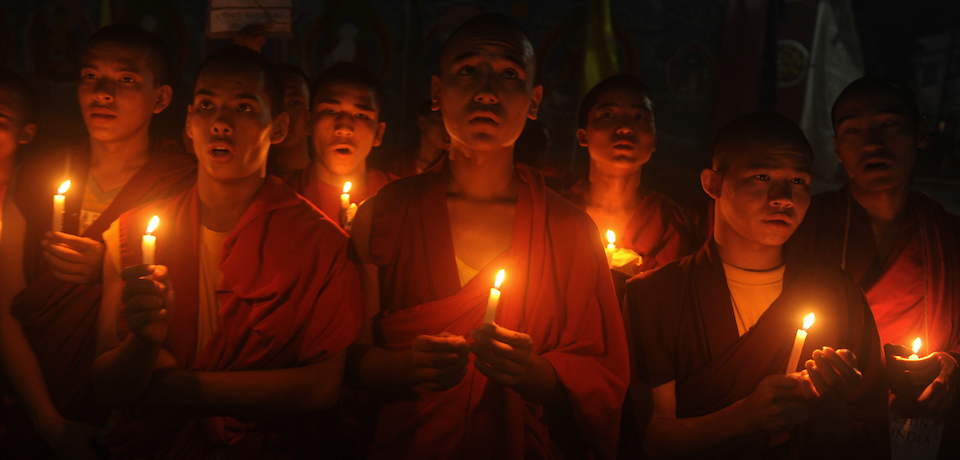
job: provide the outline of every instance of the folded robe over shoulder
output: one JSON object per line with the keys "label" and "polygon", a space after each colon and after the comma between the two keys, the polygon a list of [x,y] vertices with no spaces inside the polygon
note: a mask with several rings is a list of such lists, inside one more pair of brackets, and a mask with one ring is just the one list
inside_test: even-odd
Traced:
{"label": "folded robe over shoulder", "polygon": [[[170,312],[170,326],[165,346],[183,368],[194,371],[218,372],[291,368],[321,362],[344,350],[358,335],[362,319],[362,299],[357,271],[347,254],[348,237],[312,205],[288,189],[280,180],[269,175],[263,187],[225,242],[219,268],[224,276],[216,292],[220,303],[219,326],[199,354],[196,349],[199,294],[198,265],[199,202],[196,187],[178,197],[124,214],[120,221],[121,258],[124,266],[142,263],[141,238],[152,214],[160,215],[161,224],[156,233],[156,262],[168,267],[177,302]],[[241,419],[170,406],[132,405],[125,409],[108,441],[117,458],[203,458],[223,448],[228,458],[272,458],[277,455],[318,455],[311,448],[311,416],[258,420]]]}
{"label": "folded robe over shoulder", "polygon": [[[801,363],[817,349],[825,346],[850,349],[856,355],[863,382],[850,399],[847,407],[856,424],[856,436],[852,446],[836,446],[850,458],[889,458],[889,426],[887,422],[887,390],[882,377],[882,356],[874,320],[859,289],[850,276],[828,262],[787,255],[782,292],[750,330],[739,336],[724,272],[715,244],[712,239],[696,254],[635,277],[628,283],[624,319],[631,351],[631,366],[634,394],[672,381],[676,381],[676,417],[681,418],[698,417],[716,412],[751,394],[763,378],[785,372],[796,335],[807,313],[814,312],[816,320],[808,332],[801,356]],[[803,433],[792,433],[789,441],[772,447],[770,436],[759,434],[739,439],[710,453],[716,458],[797,458],[803,454]]]}
{"label": "folded robe over shoulder", "polygon": [[[601,457],[611,458],[615,455],[620,409],[626,390],[628,369],[622,322],[595,225],[587,215],[544,186],[542,176],[533,168],[517,165],[521,180],[511,247],[461,288],[457,270],[446,202],[446,170],[434,171],[388,183],[376,197],[371,235],[371,255],[380,268],[381,313],[374,324],[380,346],[393,350],[408,349],[419,334],[435,335],[444,332],[467,337],[483,320],[488,296],[498,270],[507,270],[495,321],[503,327],[529,334],[534,342],[533,351],[551,362],[567,391],[575,421],[584,437]],[[548,429],[541,420],[543,405],[523,398],[518,392],[490,381],[469,363],[465,379],[446,391],[427,391],[421,386],[384,401],[370,458],[552,458]]]}
{"label": "folded robe over shoulder", "polygon": [[[317,178],[315,165],[311,162],[306,169],[298,170],[284,176],[283,179],[289,187],[309,201],[333,221],[339,222],[338,216],[341,208],[340,198],[342,191],[343,184],[336,186],[328,184]],[[362,186],[354,183],[350,191],[351,203],[359,204],[371,196],[375,195],[382,186],[392,179],[385,173],[379,170],[367,169],[367,184]]]}
{"label": "folded robe over shoulder", "polygon": [[[38,359],[54,404],[65,418],[101,425],[105,423],[109,411],[98,403],[89,384],[89,373],[96,353],[96,329],[102,285],[97,283],[79,285],[62,281],[49,271],[40,243],[52,224],[52,197],[63,180],[71,180],[71,186],[65,195],[64,232],[76,235],[79,227],[79,216],[90,166],[89,144],[85,143],[75,148],[42,154],[27,159],[20,169],[14,199],[25,220],[25,235],[23,249],[23,266],[27,287],[16,296],[11,305],[11,312],[21,323],[25,335]],[[102,242],[102,232],[123,213],[138,206],[182,192],[195,182],[196,158],[183,152],[172,140],[157,140],[150,145],[150,159],[123,187],[106,210],[81,236]],[[15,444],[39,441],[39,438],[22,433],[31,427],[19,402],[3,409],[4,444],[10,448]]]}

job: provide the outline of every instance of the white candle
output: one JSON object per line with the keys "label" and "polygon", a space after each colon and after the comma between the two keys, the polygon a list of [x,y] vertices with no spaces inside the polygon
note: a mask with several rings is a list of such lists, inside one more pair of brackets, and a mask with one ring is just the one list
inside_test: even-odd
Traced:
{"label": "white candle", "polygon": [[495,318],[497,308],[500,300],[501,294],[499,288],[505,276],[505,270],[501,269],[498,273],[495,283],[495,285],[490,291],[484,320],[484,324],[492,324]]}
{"label": "white candle", "polygon": [[352,182],[348,181],[344,184],[340,197],[341,209],[348,209],[350,205],[350,197],[349,193],[348,193],[352,186]]}
{"label": "white candle", "polygon": [[142,238],[142,264],[151,265],[155,264],[155,259],[156,237],[151,233],[155,230],[159,223],[159,216],[154,215],[149,224],[145,233]]}
{"label": "white candle", "polygon": [[794,344],[788,363],[786,370],[786,374],[793,372],[795,372],[799,363],[800,357],[807,334],[806,330],[814,323],[814,314],[811,313],[805,317],[802,329],[798,329]]}
{"label": "white candle", "polygon": [[70,180],[66,180],[59,188],[56,195],[54,195],[53,208],[53,219],[52,230],[58,232],[63,231],[63,218],[65,203],[65,192],[70,188]]}
{"label": "white candle", "polygon": [[608,266],[612,265],[613,256],[616,250],[615,242],[617,237],[613,231],[608,229],[606,233],[606,236],[608,243],[605,249],[606,259],[607,257]]}
{"label": "white candle", "polygon": [[918,354],[920,350],[922,343],[920,337],[917,337],[914,342],[913,344],[913,348],[912,349],[913,353],[909,358],[909,360],[918,360],[919,358]]}

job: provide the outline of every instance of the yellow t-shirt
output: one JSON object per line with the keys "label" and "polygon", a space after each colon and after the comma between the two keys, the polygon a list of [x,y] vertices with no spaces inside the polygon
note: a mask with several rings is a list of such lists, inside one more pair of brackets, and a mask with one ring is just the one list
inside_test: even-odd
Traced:
{"label": "yellow t-shirt", "polygon": [[80,213],[79,226],[78,233],[82,235],[90,225],[92,225],[110,205],[123,187],[116,187],[112,190],[108,191],[103,191],[93,175],[89,173],[84,192]]}
{"label": "yellow t-shirt", "polygon": [[217,289],[222,279],[222,272],[218,269],[224,243],[230,232],[217,232],[200,225],[200,236],[198,281],[199,289],[197,354],[201,351],[216,330],[219,324],[219,302],[217,298]]}
{"label": "yellow t-shirt", "polygon": [[460,283],[461,287],[462,287],[480,272],[465,264],[462,260],[455,256],[459,278]]}
{"label": "yellow t-shirt", "polygon": [[741,269],[724,263],[723,266],[739,333],[741,336],[756,324],[760,317],[779,296],[782,291],[784,270],[785,266],[766,271],[754,271]]}

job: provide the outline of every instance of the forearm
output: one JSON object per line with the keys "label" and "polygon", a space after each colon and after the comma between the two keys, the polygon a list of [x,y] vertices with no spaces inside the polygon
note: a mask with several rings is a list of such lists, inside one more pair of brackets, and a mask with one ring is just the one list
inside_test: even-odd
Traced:
{"label": "forearm", "polygon": [[325,362],[293,368],[270,370],[221,372],[197,372],[181,370],[159,371],[151,386],[149,399],[171,404],[209,410],[216,413],[241,417],[280,417],[327,410],[335,406],[337,400],[342,379],[344,357],[342,353]]}
{"label": "forearm", "polygon": [[95,359],[93,368],[92,379],[100,400],[109,405],[120,406],[140,399],[148,388],[161,351],[160,346],[147,343],[130,334],[119,346],[103,353]]}
{"label": "forearm", "polygon": [[0,356],[7,378],[25,405],[32,421],[36,425],[43,419],[55,418],[61,416],[53,403],[39,363],[33,350],[25,336],[19,322],[9,313],[9,307],[5,307],[0,315]]}
{"label": "forearm", "polygon": [[519,379],[515,388],[525,398],[551,405],[564,405],[569,401],[566,389],[558,377],[555,369],[550,361],[536,354],[532,354],[529,368]]}
{"label": "forearm", "polygon": [[381,391],[388,392],[410,388],[419,384],[412,362],[412,350],[393,351],[367,344],[355,343],[347,350],[347,374],[346,378],[348,385],[370,391]]}
{"label": "forearm", "polygon": [[652,418],[646,431],[644,448],[649,458],[669,458],[707,452],[737,438],[758,431],[751,428],[740,411],[742,400],[711,414],[699,417],[685,418],[676,418],[656,417]]}

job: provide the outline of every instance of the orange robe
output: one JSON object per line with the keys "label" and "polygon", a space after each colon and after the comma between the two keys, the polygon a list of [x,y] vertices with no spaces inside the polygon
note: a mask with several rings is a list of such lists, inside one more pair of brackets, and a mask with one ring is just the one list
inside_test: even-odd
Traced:
{"label": "orange robe", "polygon": [[[306,169],[296,171],[282,177],[289,187],[309,201],[333,221],[338,223],[341,210],[340,198],[342,191],[343,184],[336,186],[327,184],[317,178],[315,166],[312,162]],[[349,193],[351,203],[359,204],[371,196],[375,195],[380,188],[391,180],[386,173],[378,170],[367,169],[367,185],[361,186],[354,183]]]}
{"label": "orange robe", "polygon": [[[14,199],[25,220],[25,234],[23,248],[23,266],[27,287],[16,296],[11,305],[12,314],[18,319],[41,367],[55,407],[66,418],[101,425],[106,422],[109,410],[98,403],[89,382],[89,375],[96,352],[96,330],[102,285],[98,283],[79,285],[61,281],[49,271],[40,244],[43,234],[52,227],[52,196],[63,181],[70,178],[72,185],[65,195],[64,232],[77,235],[81,206],[90,164],[89,144],[85,143],[75,148],[37,155],[26,159],[20,169]],[[171,139],[152,142],[150,159],[124,186],[104,213],[81,235],[102,242],[102,232],[126,210],[184,191],[195,182],[196,158],[185,153]],[[5,385],[6,404],[2,412],[2,443],[9,453],[23,448],[20,454],[31,457],[39,454],[34,449],[46,450],[46,444],[33,430],[25,409],[15,396],[13,390]]]}
{"label": "orange robe", "polygon": [[[356,267],[347,257],[348,237],[312,205],[285,187],[279,179],[270,176],[225,242],[219,266],[223,276],[217,291],[219,303],[219,326],[201,351],[197,352],[199,290],[198,281],[199,202],[196,187],[175,198],[126,213],[119,222],[122,265],[140,264],[142,257],[140,241],[151,215],[161,215],[161,225],[157,232],[156,262],[168,267],[177,302],[170,314],[171,322],[165,345],[183,368],[194,371],[219,372],[291,368],[321,362],[344,350],[357,337],[362,321],[362,299]],[[208,458],[219,450],[229,458],[315,458],[331,446],[315,446],[317,415],[256,420],[222,416],[205,411],[161,405],[134,404],[123,409],[108,442],[116,458]]]}
{"label": "orange robe", "polygon": [[550,432],[541,417],[555,409],[525,399],[514,390],[491,382],[469,363],[466,377],[455,387],[437,393],[418,386],[400,395],[381,396],[382,404],[370,458],[553,458],[552,438],[582,437],[601,459],[615,456],[620,410],[626,389],[628,368],[621,318],[595,225],[587,215],[545,187],[541,173],[522,165],[516,166],[521,182],[511,248],[492,262],[464,286],[460,286],[446,206],[446,170],[433,171],[395,181],[382,189],[375,201],[371,234],[371,254],[380,271],[381,311],[374,324],[379,346],[392,350],[408,349],[417,335],[446,332],[469,337],[469,331],[481,326],[490,289],[498,270],[505,268],[507,275],[495,321],[503,327],[529,334],[534,342],[533,350],[552,364],[569,397],[569,414],[564,420],[576,427],[573,433]]}
{"label": "orange robe", "polygon": [[[873,317],[858,287],[850,276],[827,262],[787,252],[782,292],[759,319],[755,326],[740,337],[724,272],[714,241],[711,240],[697,253],[631,279],[627,286],[624,320],[631,352],[631,388],[634,395],[673,381],[676,385],[676,416],[680,418],[699,417],[716,412],[751,394],[763,378],[785,372],[798,328],[809,311],[815,313],[816,321],[809,331],[800,357],[809,357],[814,350],[826,346],[849,349],[855,353],[864,380],[848,401],[847,409],[855,424],[855,436],[851,446],[837,446],[838,452],[849,458],[889,458],[889,425],[887,421],[887,391],[882,372],[883,359]],[[734,440],[710,452],[711,458],[806,458],[803,431],[790,431],[788,440],[761,432]]]}

